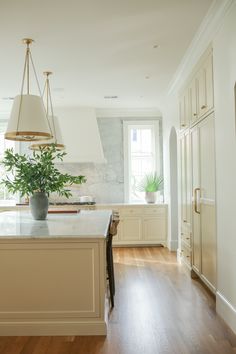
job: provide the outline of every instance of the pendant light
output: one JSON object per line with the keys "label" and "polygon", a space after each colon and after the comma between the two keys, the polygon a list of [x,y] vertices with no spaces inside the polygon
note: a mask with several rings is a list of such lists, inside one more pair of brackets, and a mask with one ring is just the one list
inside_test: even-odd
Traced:
{"label": "pendant light", "polygon": [[43,97],[45,97],[46,103],[46,112],[49,122],[53,137],[51,139],[44,141],[40,141],[39,143],[30,145],[30,149],[35,150],[39,150],[41,146],[42,147],[47,147],[53,144],[54,144],[57,150],[63,150],[65,149],[65,145],[63,144],[62,139],[60,127],[58,121],[54,115],[52,101],[51,96],[51,92],[49,80],[49,76],[53,73],[49,71],[47,71],[43,73],[46,77],[43,93]]}
{"label": "pendant light", "polygon": [[[23,43],[27,45],[26,51],[25,60],[22,83],[21,89],[21,93],[15,97],[6,133],[5,134],[5,139],[11,140],[24,141],[32,141],[50,139],[52,136],[52,134],[41,95],[41,93],[32,57],[30,50],[30,45],[34,40],[26,38],[28,39],[23,39]],[[30,63],[31,63],[37,84],[39,92],[39,96],[30,94]],[[25,82],[26,78],[26,94],[23,94]]]}

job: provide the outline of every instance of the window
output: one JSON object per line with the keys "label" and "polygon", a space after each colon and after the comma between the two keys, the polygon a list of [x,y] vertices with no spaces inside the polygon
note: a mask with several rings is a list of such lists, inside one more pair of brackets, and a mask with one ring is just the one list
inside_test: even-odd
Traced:
{"label": "window", "polygon": [[[4,139],[4,133],[6,129],[7,121],[3,120],[1,121],[0,122],[0,160],[3,159],[4,155],[4,151],[9,148],[13,148],[14,151],[16,151],[16,142],[9,140]],[[0,185],[0,205],[13,205],[15,204],[17,199],[16,195],[14,195],[10,194],[4,186]],[[2,178],[6,176],[4,167],[0,165],[0,180],[2,180]]]}
{"label": "window", "polygon": [[156,171],[159,175],[160,171],[159,144],[159,121],[124,121],[124,155],[125,185],[125,198],[126,202],[140,202],[144,200],[144,193],[137,190],[137,188],[142,178],[148,173]]}

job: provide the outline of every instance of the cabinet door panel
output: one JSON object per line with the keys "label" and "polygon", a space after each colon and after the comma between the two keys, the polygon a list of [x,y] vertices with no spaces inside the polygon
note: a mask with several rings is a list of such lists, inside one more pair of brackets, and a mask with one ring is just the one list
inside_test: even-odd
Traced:
{"label": "cabinet door panel", "polygon": [[200,117],[205,114],[207,110],[206,95],[206,72],[205,67],[202,67],[199,71],[197,76],[198,88],[198,107],[199,117]]}
{"label": "cabinet door panel", "polygon": [[121,226],[122,230],[120,236],[122,240],[127,241],[134,241],[141,240],[142,236],[142,221],[140,217],[127,217],[122,220],[122,222]]}
{"label": "cabinet door panel", "polygon": [[216,285],[216,241],[215,232],[216,234],[215,225],[215,206],[209,202],[201,202],[201,222],[202,244],[202,269],[201,273],[214,288]]}
{"label": "cabinet door panel", "polygon": [[213,66],[212,55],[210,55],[207,59],[205,65],[206,83],[206,100],[207,110],[209,110],[214,107],[214,102],[213,83]]}
{"label": "cabinet door panel", "polygon": [[165,218],[161,218],[155,217],[157,218],[149,217],[145,217],[143,221],[143,236],[144,240],[155,241],[161,241],[166,240],[166,225]]}
{"label": "cabinet door panel", "polygon": [[195,202],[195,198],[198,195],[195,193],[196,189],[200,187],[199,161],[199,131],[197,126],[191,132],[191,140],[192,162],[192,202],[193,200],[192,207],[192,220],[193,238],[192,242],[193,254],[192,260],[193,262],[193,266],[198,273],[200,273],[201,267],[201,240],[200,219],[200,214],[197,212],[200,212],[200,207],[197,203],[197,199]]}
{"label": "cabinet door panel", "polygon": [[201,191],[201,196],[200,200],[201,206],[201,231],[202,253],[202,274],[214,287],[216,283],[216,251],[215,210],[215,163],[214,120],[213,113],[201,123],[199,128],[200,144],[200,169]]}
{"label": "cabinet door panel", "polygon": [[197,122],[198,117],[198,113],[197,96],[197,82],[196,78],[194,78],[191,83],[189,88],[189,92],[190,110],[190,121],[192,125],[196,120]]}
{"label": "cabinet door panel", "polygon": [[183,135],[180,140],[180,145],[181,163],[181,222],[187,222],[186,203],[186,156],[185,143],[185,139],[184,135]]}

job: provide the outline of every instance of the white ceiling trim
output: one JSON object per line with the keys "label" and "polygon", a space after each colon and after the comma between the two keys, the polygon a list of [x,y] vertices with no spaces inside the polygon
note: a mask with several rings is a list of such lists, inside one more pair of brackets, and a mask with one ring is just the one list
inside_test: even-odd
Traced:
{"label": "white ceiling trim", "polygon": [[215,0],[215,1],[210,8],[202,23],[194,37],[179,66],[169,86],[167,92],[167,96],[176,93],[181,87],[182,83],[186,81],[193,68],[196,64],[203,53],[207,48],[213,39],[218,30],[219,30],[224,18],[230,10],[231,6],[235,4],[235,0],[224,0],[223,2],[219,0]]}

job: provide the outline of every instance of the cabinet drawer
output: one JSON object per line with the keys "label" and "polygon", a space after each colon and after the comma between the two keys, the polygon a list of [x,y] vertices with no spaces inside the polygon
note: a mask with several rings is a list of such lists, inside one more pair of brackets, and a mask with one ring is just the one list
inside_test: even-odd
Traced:
{"label": "cabinet drawer", "polygon": [[143,209],[141,208],[123,208],[121,209],[120,210],[120,215],[123,216],[131,216],[142,215],[143,213]]}
{"label": "cabinet drawer", "polygon": [[181,241],[185,242],[190,248],[191,245],[191,235],[192,234],[188,233],[181,232]]}
{"label": "cabinet drawer", "polygon": [[189,265],[191,265],[191,249],[183,244],[181,246],[181,256],[184,262],[188,264]]}
{"label": "cabinet drawer", "polygon": [[144,215],[157,216],[165,216],[166,209],[161,207],[148,207],[143,209],[143,213]]}

